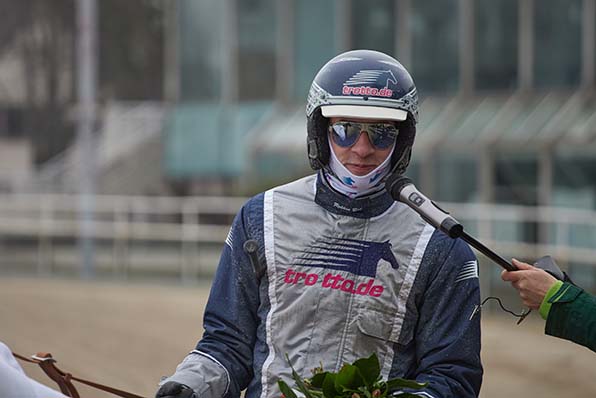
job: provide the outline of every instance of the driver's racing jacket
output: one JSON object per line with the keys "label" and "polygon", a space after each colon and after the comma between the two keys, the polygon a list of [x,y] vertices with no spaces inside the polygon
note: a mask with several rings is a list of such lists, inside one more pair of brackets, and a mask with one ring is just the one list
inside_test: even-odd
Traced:
{"label": "driver's racing jacket", "polygon": [[[422,397],[477,397],[483,376],[480,358],[480,320],[478,315],[470,317],[479,301],[478,267],[475,256],[463,241],[451,239],[428,224],[404,204],[395,202],[384,191],[371,198],[350,199],[333,191],[320,175],[313,175],[255,196],[245,204],[236,217],[226,241],[204,315],[204,335],[195,348],[178,367],[175,374],[162,382],[177,381],[192,387],[200,398],[238,397],[243,389],[247,398],[278,398],[282,395],[276,384],[280,378],[293,385],[286,355],[301,377],[311,377],[311,369],[321,366],[326,371],[338,371],[342,365],[377,353],[384,378],[403,377],[429,383],[425,389],[414,392]],[[244,247],[246,240],[255,240],[259,249],[251,259]]]}

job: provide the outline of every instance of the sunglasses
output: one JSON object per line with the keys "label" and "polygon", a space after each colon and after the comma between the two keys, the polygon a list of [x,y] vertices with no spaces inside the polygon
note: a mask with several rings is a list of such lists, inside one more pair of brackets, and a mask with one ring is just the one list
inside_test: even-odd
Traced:
{"label": "sunglasses", "polygon": [[334,143],[341,147],[347,148],[353,146],[359,138],[362,132],[366,132],[370,141],[375,148],[380,149],[388,149],[395,143],[398,133],[397,127],[392,123],[371,123],[344,121],[340,121],[330,125],[329,130]]}

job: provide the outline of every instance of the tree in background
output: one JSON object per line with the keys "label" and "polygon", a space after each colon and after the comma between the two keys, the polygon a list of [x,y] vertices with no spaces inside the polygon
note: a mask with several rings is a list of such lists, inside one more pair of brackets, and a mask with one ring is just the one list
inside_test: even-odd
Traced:
{"label": "tree in background", "polygon": [[50,2],[42,0],[28,0],[17,2],[6,0],[0,0],[0,8],[5,22],[0,30],[0,57],[15,57],[20,64],[23,92],[23,102],[20,106],[22,118],[21,122],[22,134],[32,142],[34,149],[34,159],[36,163],[41,163],[60,151],[63,143],[68,142],[72,136],[72,124],[65,115],[74,98],[73,74],[74,66],[73,62],[74,44],[73,38],[74,4],[73,0],[58,0]]}
{"label": "tree in background", "polygon": [[99,55],[100,59],[99,78],[99,85],[103,99],[138,100],[161,100],[163,88],[164,36],[164,10],[165,6],[163,0],[98,0],[99,16]]}
{"label": "tree in background", "polygon": [[[0,0],[0,10],[4,21],[0,28],[0,59],[7,57],[17,58],[22,72],[23,103],[19,105],[22,117],[21,134],[31,140],[34,150],[34,162],[39,165],[60,153],[72,142],[74,135],[74,116],[73,107],[76,103],[76,58],[75,49],[76,19],[76,0],[22,0],[17,2],[12,0]],[[162,99],[163,61],[163,8],[157,0],[99,0],[98,5],[98,76],[98,102],[103,103],[112,100],[158,100]],[[0,90],[0,108],[5,107],[6,100]]]}

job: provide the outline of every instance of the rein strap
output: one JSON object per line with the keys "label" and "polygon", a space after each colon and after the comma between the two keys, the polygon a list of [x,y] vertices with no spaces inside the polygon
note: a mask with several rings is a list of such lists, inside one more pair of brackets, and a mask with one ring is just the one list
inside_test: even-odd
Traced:
{"label": "rein strap", "polygon": [[81,398],[71,380],[74,380],[100,390],[125,398],[143,398],[141,396],[83,379],[73,376],[69,373],[66,373],[61,370],[55,365],[56,361],[50,353],[39,352],[30,359],[26,357],[13,353],[14,357],[26,362],[38,364],[41,368],[53,381],[57,383],[62,393],[72,398]]}

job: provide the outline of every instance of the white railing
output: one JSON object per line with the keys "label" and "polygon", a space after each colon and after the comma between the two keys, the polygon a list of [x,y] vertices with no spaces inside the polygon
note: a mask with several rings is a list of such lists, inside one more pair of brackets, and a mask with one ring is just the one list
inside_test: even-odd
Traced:
{"label": "white railing", "polygon": [[[467,230],[473,231],[475,237],[488,246],[499,252],[528,259],[536,259],[547,254],[555,257],[560,264],[577,263],[596,266],[596,211],[555,207],[538,207],[507,205],[466,204],[447,203],[441,206],[447,208],[463,223]],[[499,232],[499,226],[505,227],[505,231]]]}
{"label": "white railing", "polygon": [[0,196],[0,240],[4,249],[3,255],[0,259],[0,267],[14,271],[31,268],[41,274],[50,274],[65,269],[76,272],[80,263],[77,243],[83,226],[82,219],[86,217],[91,220],[90,237],[95,240],[95,264],[99,271],[104,270],[126,277],[132,272],[177,274],[184,279],[203,273],[209,274],[213,273],[222,244],[225,240],[233,217],[244,202],[245,198],[219,197],[146,197],[124,196],[97,196],[93,198],[93,213],[85,215],[81,211],[82,197],[74,195],[58,195],[10,194]]}
{"label": "white railing", "polygon": [[[98,269],[125,276],[133,272],[155,273],[166,272],[185,278],[213,272],[233,218],[246,199],[229,197],[171,197],[95,196],[93,213],[87,216],[91,221],[91,235],[96,241],[96,264]],[[596,266],[596,211],[557,208],[470,204],[442,203],[442,207],[448,210],[462,222],[469,233],[505,257],[514,256],[533,260],[545,254],[553,255],[561,265],[576,263]],[[70,195],[57,195],[9,194],[0,196],[0,241],[4,250],[0,260],[0,268],[29,267],[40,273],[50,273],[66,268],[76,271],[79,263],[77,244],[82,224],[81,197]]]}

